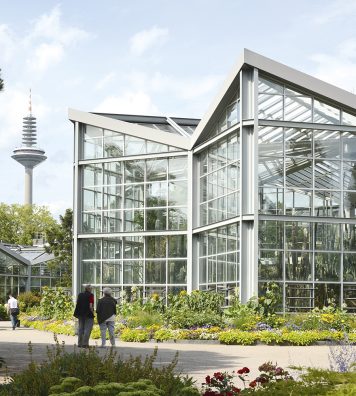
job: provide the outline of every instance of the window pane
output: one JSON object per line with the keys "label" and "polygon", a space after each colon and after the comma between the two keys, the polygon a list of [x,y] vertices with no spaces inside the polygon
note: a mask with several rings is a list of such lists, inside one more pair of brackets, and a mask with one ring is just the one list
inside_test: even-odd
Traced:
{"label": "window pane", "polygon": [[294,252],[288,251],[290,252],[286,252],[286,280],[298,281],[296,280],[308,281],[312,280],[312,268],[311,270],[312,265],[311,254],[307,252],[299,251],[292,251]]}
{"label": "window pane", "polygon": [[82,283],[91,284],[100,284],[101,282],[101,266],[100,262],[96,262],[84,261],[82,263]]}
{"label": "window pane", "polygon": [[340,249],[340,225],[338,224],[319,223],[315,223],[314,228],[315,226],[315,248],[319,250],[327,250],[334,251]]}
{"label": "window pane", "polygon": [[283,116],[283,96],[279,95],[259,94],[258,99],[258,110],[259,108],[258,118],[261,119],[282,120]]}
{"label": "window pane", "polygon": [[101,213],[97,213],[93,212],[95,213],[83,213],[83,217],[82,230],[83,233],[96,233],[101,232]]}
{"label": "window pane", "polygon": [[315,191],[314,196],[314,201],[315,215],[319,217],[319,216],[324,217],[340,217],[340,211],[341,195],[339,192],[321,191]]}
{"label": "window pane", "polygon": [[146,275],[146,284],[161,284],[166,283],[166,261],[147,261],[145,267],[146,265],[145,277]]}
{"label": "window pane", "polygon": [[108,163],[104,163],[104,185],[114,185],[121,184],[123,181],[122,174],[122,170],[121,163],[119,162],[112,162]]}
{"label": "window pane", "polygon": [[169,198],[168,205],[171,206],[178,206],[182,205],[183,206],[187,205],[187,182],[185,181],[180,181],[175,182],[170,182],[169,185]]}
{"label": "window pane", "polygon": [[146,184],[146,206],[149,207],[159,207],[166,206],[167,204],[167,183],[165,182],[154,182]]}
{"label": "window pane", "polygon": [[145,211],[136,209],[137,210],[125,210],[124,212],[125,226],[124,224],[125,230],[126,231],[143,231],[144,229],[144,212]]}
{"label": "window pane", "polygon": [[138,237],[134,236],[136,237],[125,237],[124,240],[124,258],[126,259],[137,258],[141,259],[144,255],[143,256],[144,242],[143,237]]}
{"label": "window pane", "polygon": [[144,161],[125,161],[125,183],[134,183],[143,182],[144,180],[144,173],[145,165]]}
{"label": "window pane", "polygon": [[168,178],[171,179],[186,179],[187,177],[187,158],[185,157],[177,157],[175,158],[169,158],[169,173]]}
{"label": "window pane", "polygon": [[124,261],[123,266],[123,283],[126,284],[143,284],[143,261]]}
{"label": "window pane", "polygon": [[109,187],[104,187],[103,192],[103,196],[104,200],[103,207],[105,209],[119,209],[121,208],[122,196],[122,186],[111,186]]}
{"label": "window pane", "polygon": [[168,236],[168,257],[176,257],[183,258],[187,256],[187,239],[186,235],[176,235],[172,236]]}
{"label": "window pane", "polygon": [[260,250],[259,255],[259,262],[258,266],[259,268],[259,279],[266,280],[277,280],[282,279],[283,269],[283,251],[266,251]]}
{"label": "window pane", "polygon": [[344,131],[342,140],[343,142],[343,153],[344,159],[346,159],[355,160],[356,156],[356,133],[346,132],[345,133]]}
{"label": "window pane", "polygon": [[356,193],[354,192],[345,192],[344,195],[344,205],[343,216],[349,218],[355,218],[356,216]]}
{"label": "window pane", "polygon": [[137,185],[129,185],[125,186],[125,203],[124,205],[125,209],[134,208],[142,208],[144,205],[144,186],[143,184],[139,184]]}
{"label": "window pane", "polygon": [[168,163],[167,159],[160,159],[156,160],[147,160],[146,163],[147,174],[146,179],[148,181],[156,181],[165,180],[167,179],[167,175]]}
{"label": "window pane", "polygon": [[146,230],[149,231],[153,231],[166,230],[167,228],[167,209],[165,208],[163,209],[146,209]]}
{"label": "window pane", "polygon": [[283,237],[284,233],[283,231],[284,227],[283,226],[283,222],[273,221],[259,221],[259,232],[258,236],[259,240],[259,247],[261,248],[276,249],[283,248]]}
{"label": "window pane", "polygon": [[344,224],[343,227],[343,240],[344,250],[347,251],[356,251],[356,224]]}
{"label": "window pane", "polygon": [[341,189],[340,181],[341,183],[340,176],[340,161],[316,160],[315,161],[314,175],[315,181],[314,181],[316,189]]}
{"label": "window pane", "polygon": [[[355,282],[356,276],[356,255],[354,254],[344,254],[343,257],[343,279],[344,281]],[[353,287],[356,289],[356,286]],[[354,295],[355,297],[355,292]]]}
{"label": "window pane", "polygon": [[122,212],[120,211],[104,211],[103,214],[103,232],[121,232],[122,230]]}
{"label": "window pane", "polygon": [[283,187],[283,176],[284,172],[283,159],[274,159],[266,157],[266,158],[261,157],[259,160],[259,170],[258,168],[259,176],[259,186]]}
{"label": "window pane", "polygon": [[287,156],[291,156],[310,157],[312,154],[312,134],[311,130],[307,129],[287,128],[289,129],[285,129],[285,151]]}
{"label": "window pane", "polygon": [[166,246],[167,240],[165,236],[148,236],[146,240],[146,257],[153,258],[166,257]]}
{"label": "window pane", "polygon": [[312,122],[312,100],[310,97],[302,96],[286,96],[285,99],[284,120],[288,121],[299,122]]}
{"label": "window pane", "polygon": [[304,190],[286,190],[285,195],[285,205],[286,215],[305,216],[310,216],[311,212],[311,200],[312,192]]}
{"label": "window pane", "polygon": [[264,156],[279,156],[279,157],[283,156],[283,128],[266,127],[262,127],[259,129],[258,146],[259,155]]}
{"label": "window pane", "polygon": [[259,79],[258,92],[262,93],[275,94],[283,94],[283,86],[276,83],[272,81],[266,79],[262,77],[259,77]]}
{"label": "window pane", "polygon": [[334,124],[340,124],[340,109],[336,108],[314,99],[314,118],[313,122],[315,123]]}
{"label": "window pane", "polygon": [[173,209],[169,208],[168,211],[169,216],[168,221],[168,226],[169,230],[186,230],[187,228],[187,209],[185,208],[177,208]]}
{"label": "window pane", "polygon": [[124,150],[124,137],[121,133],[105,130],[104,131],[104,157],[119,157],[123,156]]}
{"label": "window pane", "polygon": [[179,260],[173,261],[169,260],[168,263],[168,277],[167,282],[170,284],[184,284],[186,283],[187,275],[187,262],[184,260]]}
{"label": "window pane", "polygon": [[259,213],[264,214],[283,214],[284,209],[283,208],[283,188],[261,187],[259,189]]}
{"label": "window pane", "polygon": [[83,186],[87,187],[90,186],[97,186],[102,185],[102,165],[100,164],[92,164],[90,165],[85,165],[82,167],[83,177]]}
{"label": "window pane", "polygon": [[100,210],[102,206],[102,196],[101,189],[91,188],[93,189],[84,189],[83,192],[83,209],[84,211],[88,210],[89,211]]}
{"label": "window pane", "polygon": [[112,284],[117,284],[121,283],[121,262],[105,262],[104,260],[103,265],[103,280],[102,278],[103,283]]}
{"label": "window pane", "polygon": [[335,159],[340,158],[340,132],[336,131],[321,131],[319,130],[314,132],[315,157],[320,158],[328,158]]}
{"label": "window pane", "polygon": [[356,190],[356,162],[345,162],[347,161],[343,162],[343,186],[344,190]]}
{"label": "window pane", "polygon": [[125,156],[136,155],[141,155],[146,153],[145,140],[135,137],[127,135],[125,135]]}
{"label": "window pane", "polygon": [[330,281],[340,281],[340,259],[341,255],[337,253],[315,253],[315,281],[321,281],[325,280]]}
{"label": "window pane", "polygon": [[168,152],[168,147],[167,145],[151,141],[148,141],[146,142],[147,146],[147,152],[148,154],[153,153]]}
{"label": "window pane", "polygon": [[286,240],[286,248],[294,250],[307,250],[311,248],[311,224],[307,222],[285,222]]}
{"label": "window pane", "polygon": [[320,309],[326,306],[330,305],[330,300],[334,301],[338,306],[340,303],[340,285],[334,284],[316,284],[315,287],[315,306],[320,308]]}
{"label": "window pane", "polygon": [[292,158],[286,158],[286,186],[294,186],[300,188],[312,188],[312,161],[308,159]]}

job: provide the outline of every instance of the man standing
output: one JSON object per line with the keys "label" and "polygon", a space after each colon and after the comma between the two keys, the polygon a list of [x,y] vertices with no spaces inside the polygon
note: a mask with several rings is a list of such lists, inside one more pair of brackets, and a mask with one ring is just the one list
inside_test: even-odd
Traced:
{"label": "man standing", "polygon": [[112,296],[112,290],[106,286],[103,290],[104,295],[98,302],[96,312],[101,334],[102,343],[101,347],[105,347],[106,343],[106,328],[109,332],[109,338],[112,346],[115,346],[115,336],[114,332],[115,328],[115,322],[116,308],[117,302]]}
{"label": "man standing", "polygon": [[18,323],[18,321],[17,317],[19,313],[18,302],[16,298],[10,293],[8,302],[7,307],[8,314],[10,315],[12,326],[13,330],[15,330]]}
{"label": "man standing", "polygon": [[91,292],[92,288],[90,284],[84,286],[86,291],[79,293],[74,313],[74,317],[78,319],[79,323],[78,330],[78,347],[88,348],[90,335],[93,327],[94,319],[94,296]]}

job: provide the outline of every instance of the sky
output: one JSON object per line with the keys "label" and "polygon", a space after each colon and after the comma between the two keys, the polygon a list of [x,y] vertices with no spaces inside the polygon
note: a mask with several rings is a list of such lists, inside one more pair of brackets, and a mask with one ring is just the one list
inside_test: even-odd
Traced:
{"label": "sky", "polygon": [[38,146],[45,150],[48,160],[34,169],[34,203],[47,206],[56,218],[72,205],[73,127],[68,118],[68,107],[86,111],[158,115],[201,118],[244,48],[254,51],[352,92],[356,92],[356,0],[350,0],[231,0],[148,0],[56,1],[48,0],[36,1],[0,0],[0,66],[6,89],[0,93],[0,201],[9,204],[24,202],[24,168],[11,158],[12,151],[21,144],[22,118],[28,114],[28,89],[32,89],[33,115],[37,117]]}

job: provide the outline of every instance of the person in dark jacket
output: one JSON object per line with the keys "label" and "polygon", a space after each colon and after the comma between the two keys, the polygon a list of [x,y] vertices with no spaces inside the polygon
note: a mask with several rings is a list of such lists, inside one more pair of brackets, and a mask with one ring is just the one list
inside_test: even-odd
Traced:
{"label": "person in dark jacket", "polygon": [[115,328],[115,322],[116,308],[117,302],[112,296],[112,290],[106,286],[103,290],[104,295],[98,302],[96,312],[101,334],[102,343],[101,347],[105,347],[106,343],[106,329],[109,333],[109,338],[112,346],[115,346],[115,336],[114,332]]}
{"label": "person in dark jacket", "polygon": [[78,347],[88,348],[90,335],[93,327],[94,321],[94,296],[91,292],[92,288],[89,284],[84,286],[86,291],[79,293],[74,313],[74,317],[78,319],[79,323],[78,332]]}

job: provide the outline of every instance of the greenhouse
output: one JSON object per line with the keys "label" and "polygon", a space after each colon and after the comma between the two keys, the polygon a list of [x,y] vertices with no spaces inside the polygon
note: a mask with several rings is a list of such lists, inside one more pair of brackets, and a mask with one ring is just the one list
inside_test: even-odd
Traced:
{"label": "greenhouse", "polygon": [[245,49],[242,56],[202,119],[94,113],[69,109],[69,119],[74,123],[74,294],[86,283],[91,283],[98,294],[104,286],[112,287],[117,297],[127,296],[138,289],[144,298],[156,292],[164,296],[184,290],[208,290],[224,292],[228,305],[230,296],[238,287],[242,303],[256,295],[263,293],[268,282],[275,282],[280,289],[281,311],[303,311],[327,304],[330,299],[352,311],[356,309],[356,96],[350,93]]}

